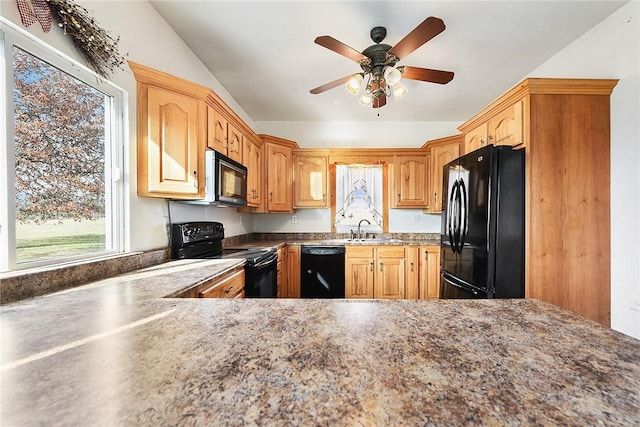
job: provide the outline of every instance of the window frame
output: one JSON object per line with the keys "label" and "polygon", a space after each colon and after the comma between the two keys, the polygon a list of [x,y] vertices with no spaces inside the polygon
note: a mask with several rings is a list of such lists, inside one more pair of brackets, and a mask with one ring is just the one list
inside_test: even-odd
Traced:
{"label": "window frame", "polygon": [[[0,106],[0,122],[5,130],[3,151],[0,155],[0,170],[6,171],[0,175],[0,272],[21,270],[38,267],[53,266],[109,257],[123,253],[125,249],[127,227],[126,214],[128,187],[125,169],[128,122],[128,97],[125,91],[80,63],[25,31],[3,17],[0,17],[0,92],[5,100]],[[15,124],[13,94],[14,88],[13,63],[13,45],[51,65],[103,93],[111,100],[109,108],[105,107],[105,115],[108,125],[105,130],[105,211],[109,221],[105,221],[105,239],[108,250],[94,253],[17,263],[16,255],[15,162]]]}

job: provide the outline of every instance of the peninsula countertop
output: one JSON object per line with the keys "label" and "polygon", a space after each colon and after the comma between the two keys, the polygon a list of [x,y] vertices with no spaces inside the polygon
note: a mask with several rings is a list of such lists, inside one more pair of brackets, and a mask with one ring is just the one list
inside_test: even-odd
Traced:
{"label": "peninsula countertop", "polygon": [[[640,421],[640,341],[538,300],[396,300],[312,300],[260,299],[230,300],[163,298],[180,290],[186,283],[199,280],[203,264],[172,262],[130,274],[0,307],[2,345],[0,425],[13,425],[497,425],[638,425]],[[220,270],[234,265],[208,262]]]}

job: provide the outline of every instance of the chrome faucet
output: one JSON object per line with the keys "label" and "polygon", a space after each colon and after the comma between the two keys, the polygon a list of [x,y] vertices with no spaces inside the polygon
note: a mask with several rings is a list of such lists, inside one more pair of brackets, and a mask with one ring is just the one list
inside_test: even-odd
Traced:
{"label": "chrome faucet", "polygon": [[357,233],[358,239],[361,239],[361,225],[364,221],[365,222],[369,225],[371,225],[370,221],[367,220],[367,219],[363,219],[359,221],[358,225],[358,229]]}

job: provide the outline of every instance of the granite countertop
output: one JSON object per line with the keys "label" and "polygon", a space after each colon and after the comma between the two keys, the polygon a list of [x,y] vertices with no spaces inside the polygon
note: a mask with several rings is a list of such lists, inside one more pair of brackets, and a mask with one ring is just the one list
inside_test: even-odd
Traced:
{"label": "granite countertop", "polygon": [[640,425],[640,341],[538,300],[313,300],[261,299],[229,300],[164,298],[203,278],[203,274],[219,274],[240,264],[240,261],[176,261],[130,274],[0,307],[1,347],[0,425],[337,425]]}

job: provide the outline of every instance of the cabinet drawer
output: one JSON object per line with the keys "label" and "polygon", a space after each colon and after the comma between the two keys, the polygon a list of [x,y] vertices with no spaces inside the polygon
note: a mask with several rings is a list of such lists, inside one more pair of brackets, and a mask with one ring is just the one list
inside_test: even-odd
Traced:
{"label": "cabinet drawer", "polygon": [[204,289],[198,292],[198,298],[235,298],[244,293],[244,283],[245,279],[244,268],[230,273],[229,274],[218,279],[212,280],[209,287],[203,286]]}
{"label": "cabinet drawer", "polygon": [[377,251],[378,257],[393,258],[405,258],[405,251],[404,246],[378,246]]}
{"label": "cabinet drawer", "polygon": [[346,250],[346,257],[359,258],[374,258],[374,247],[370,246],[349,246],[345,248]]}

